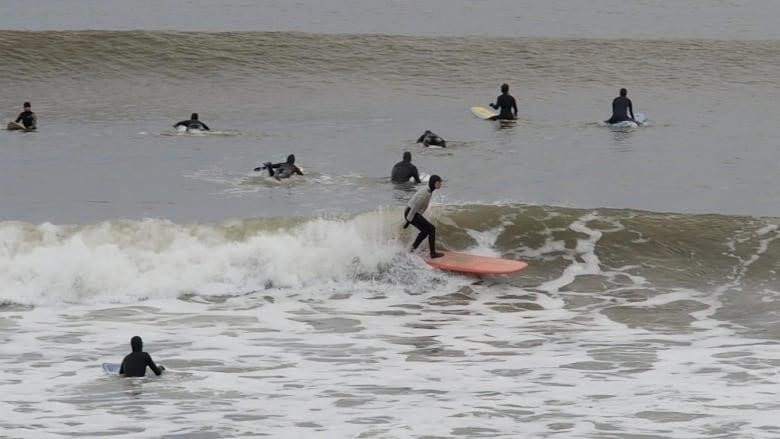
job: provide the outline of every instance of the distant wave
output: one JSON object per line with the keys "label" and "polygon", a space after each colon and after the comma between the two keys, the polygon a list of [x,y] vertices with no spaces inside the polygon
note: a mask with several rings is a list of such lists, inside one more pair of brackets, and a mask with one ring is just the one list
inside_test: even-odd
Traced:
{"label": "distant wave", "polygon": [[[263,80],[270,76],[295,77],[314,75],[324,82],[349,75],[415,84],[455,82],[461,85],[483,84],[486,77],[504,77],[508,71],[514,76],[544,78],[546,82],[566,84],[579,83],[586,84],[612,77],[617,64],[623,73],[646,85],[666,83],[670,86],[693,86],[705,83],[775,84],[780,47],[773,41],[743,41],[678,40],[674,41],[450,37],[415,37],[384,35],[329,35],[288,32],[226,32],[220,33],[145,31],[0,31],[0,74],[12,80],[44,80],[154,77],[162,82],[202,78],[206,79]],[[685,75],[669,76],[671,71],[685,71]]]}

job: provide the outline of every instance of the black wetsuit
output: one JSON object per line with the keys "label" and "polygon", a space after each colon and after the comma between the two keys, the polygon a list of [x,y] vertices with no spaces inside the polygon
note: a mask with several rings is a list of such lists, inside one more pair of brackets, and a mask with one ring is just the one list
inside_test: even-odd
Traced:
{"label": "black wetsuit", "polygon": [[507,93],[508,94],[503,94],[498,97],[495,104],[491,104],[491,107],[495,109],[500,109],[500,113],[496,116],[495,116],[490,119],[499,120],[512,120],[516,119],[517,107],[515,98]]}
{"label": "black wetsuit", "polygon": [[184,126],[188,129],[194,129],[210,131],[210,128],[204,123],[196,119],[187,120],[181,121],[175,124],[174,127],[177,128],[180,126]]}
{"label": "black wetsuit", "polygon": [[127,377],[144,377],[147,365],[157,376],[162,375],[162,369],[155,364],[151,357],[147,352],[144,352],[140,351],[135,351],[127,355],[123,360],[120,367],[119,374],[123,374]]}
{"label": "black wetsuit", "polygon": [[26,111],[21,112],[15,121],[17,123],[21,122],[25,129],[33,129],[37,127],[35,126],[36,120],[35,113],[29,110],[24,110]]}
{"label": "black wetsuit", "polygon": [[393,166],[391,173],[391,181],[397,183],[404,183],[408,181],[413,178],[416,184],[421,182],[418,171],[417,167],[410,162],[405,160],[397,163]]}
{"label": "black wetsuit", "polygon": [[[271,177],[275,177],[280,179],[284,178],[288,178],[295,174],[299,175],[303,175],[302,171],[296,165],[285,162],[283,163],[272,164],[269,166],[265,166],[268,170]],[[274,169],[278,169],[275,172]]]}
{"label": "black wetsuit", "polygon": [[442,138],[434,133],[430,131],[426,131],[424,134],[419,137],[416,143],[423,143],[423,145],[427,147],[431,145],[438,146],[446,148],[446,141]]}
{"label": "black wetsuit", "polygon": [[610,119],[605,122],[611,124],[629,120],[633,120],[633,114],[632,103],[630,99],[623,96],[619,96],[614,99],[612,105],[613,109],[613,113]]}

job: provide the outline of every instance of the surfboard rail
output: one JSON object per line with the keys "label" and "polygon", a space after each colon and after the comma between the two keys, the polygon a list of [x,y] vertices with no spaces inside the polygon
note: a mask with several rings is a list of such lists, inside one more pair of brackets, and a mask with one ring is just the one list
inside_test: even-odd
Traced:
{"label": "surfboard rail", "polygon": [[456,252],[444,252],[444,256],[435,259],[425,258],[425,262],[432,267],[442,270],[468,274],[481,275],[496,275],[511,274],[519,271],[527,267],[527,263],[523,261],[499,258],[474,255]]}

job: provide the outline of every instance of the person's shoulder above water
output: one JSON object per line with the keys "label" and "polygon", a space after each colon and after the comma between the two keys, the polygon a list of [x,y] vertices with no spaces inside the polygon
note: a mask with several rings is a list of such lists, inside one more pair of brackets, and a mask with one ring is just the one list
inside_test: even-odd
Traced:
{"label": "person's shoulder above water", "polygon": [[31,110],[31,106],[30,102],[24,102],[23,106],[23,110],[18,116],[15,121],[17,123],[21,123],[24,128],[28,130],[33,130],[37,128],[37,117],[35,113]]}
{"label": "person's shoulder above water", "polygon": [[411,153],[407,151],[408,152],[404,152],[402,160],[394,165],[391,171],[391,181],[398,183],[403,183],[407,182],[411,179],[414,179],[415,183],[420,183],[419,173],[417,167],[411,163]]}
{"label": "person's shoulder above water", "polygon": [[190,120],[184,120],[180,121],[173,125],[175,129],[176,128],[182,127],[195,130],[196,129],[201,130],[210,131],[210,129],[206,124],[199,120],[199,113],[192,113]]}
{"label": "person's shoulder above water", "polygon": [[119,374],[129,377],[141,377],[145,376],[146,368],[149,367],[156,375],[160,376],[165,369],[163,365],[157,366],[154,362],[149,354],[143,351],[143,342],[140,336],[135,336],[131,338],[131,346],[132,352],[124,357],[120,367]]}
{"label": "person's shoulder above water", "polygon": [[446,141],[441,137],[429,130],[427,130],[417,139],[416,143],[422,143],[425,147],[433,146],[437,146],[441,147],[446,148]]}

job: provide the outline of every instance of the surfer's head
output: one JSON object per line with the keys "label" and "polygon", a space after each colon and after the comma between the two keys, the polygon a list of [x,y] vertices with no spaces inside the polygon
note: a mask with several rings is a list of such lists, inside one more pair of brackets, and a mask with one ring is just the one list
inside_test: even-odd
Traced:
{"label": "surfer's head", "polygon": [[625,97],[627,94],[627,89],[625,88],[621,88],[619,92],[619,93],[621,97]]}
{"label": "surfer's head", "polygon": [[131,339],[131,347],[133,352],[141,352],[143,348],[143,342],[140,336],[133,336]]}
{"label": "surfer's head", "polygon": [[24,109],[28,109],[28,111],[31,107],[31,106],[30,102],[24,102],[23,107]]}
{"label": "surfer's head", "polygon": [[501,85],[501,92],[505,94],[508,93],[509,89],[509,85],[505,83]]}
{"label": "surfer's head", "polygon": [[198,120],[199,116],[198,113],[192,113],[191,116],[191,120]]}
{"label": "surfer's head", "polygon": [[440,176],[436,175],[432,175],[429,180],[428,182],[428,186],[432,193],[435,189],[437,189],[441,187],[442,180]]}
{"label": "surfer's head", "polygon": [[410,151],[409,153],[408,151],[403,153],[403,161],[406,162],[411,162],[412,157]]}
{"label": "surfer's head", "polygon": [[295,163],[295,158],[294,154],[291,154],[287,156],[287,158],[286,163],[291,165]]}

